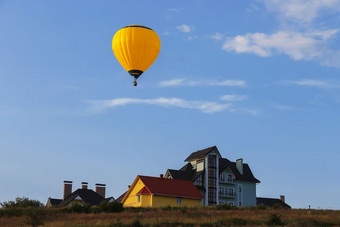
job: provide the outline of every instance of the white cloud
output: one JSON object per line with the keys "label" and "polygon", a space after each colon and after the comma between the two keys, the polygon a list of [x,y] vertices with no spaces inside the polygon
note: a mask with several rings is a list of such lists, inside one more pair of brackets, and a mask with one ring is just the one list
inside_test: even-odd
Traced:
{"label": "white cloud", "polygon": [[224,101],[241,101],[246,99],[248,97],[245,95],[222,95],[220,99]]}
{"label": "white cloud", "polygon": [[218,32],[214,33],[216,34],[210,36],[209,38],[210,38],[216,41],[221,41],[223,37],[223,34],[222,34]]}
{"label": "white cloud", "polygon": [[245,81],[241,80],[225,80],[221,81],[213,80],[190,80],[183,78],[179,78],[181,79],[176,79],[164,81],[162,81],[158,84],[163,87],[172,86],[218,86],[231,86],[242,87],[246,86],[246,85]]}
{"label": "white cloud", "polygon": [[107,109],[130,104],[144,104],[160,106],[167,107],[174,107],[190,109],[195,109],[199,110],[204,113],[211,113],[220,112],[225,110],[229,108],[231,104],[222,104],[214,102],[196,101],[188,101],[183,99],[177,98],[167,98],[161,97],[154,99],[146,99],[124,98],[118,98],[110,100],[96,100],[88,101],[91,107],[91,111],[95,113],[100,113]]}
{"label": "white cloud", "polygon": [[263,0],[264,3],[268,10],[278,15],[279,17],[299,23],[309,23],[319,17],[321,12],[325,10],[334,11],[340,11],[340,0]]}
{"label": "white cloud", "polygon": [[321,88],[325,89],[329,89],[340,88],[340,85],[329,81],[320,80],[308,79],[300,79],[302,80],[290,81],[286,81],[286,83],[294,85],[304,86],[311,87]]}
{"label": "white cloud", "polygon": [[175,27],[182,32],[187,33],[188,33],[193,29],[191,27],[185,24],[182,24],[182,25]]}
{"label": "white cloud", "polygon": [[249,33],[243,36],[239,35],[228,39],[223,43],[222,49],[228,51],[234,51],[237,53],[252,53],[263,57],[267,57],[276,54],[285,54],[295,60],[312,60],[317,61],[324,65],[331,66],[340,67],[340,51],[332,50],[328,47],[327,42],[337,34],[340,30],[334,29],[329,30],[308,32],[303,33],[292,31],[280,31],[270,35],[262,33]]}

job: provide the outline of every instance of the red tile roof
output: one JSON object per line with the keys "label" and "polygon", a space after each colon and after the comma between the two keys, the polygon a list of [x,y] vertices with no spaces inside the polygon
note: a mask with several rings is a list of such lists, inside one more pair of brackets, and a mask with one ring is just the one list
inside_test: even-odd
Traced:
{"label": "red tile roof", "polygon": [[145,187],[144,187],[135,195],[146,194],[153,194]]}
{"label": "red tile roof", "polygon": [[[179,197],[185,197],[192,198],[203,199],[204,197],[198,189],[193,184],[191,181],[164,178],[156,177],[142,176],[138,176],[150,193],[153,194],[172,196]],[[137,193],[140,193],[143,189],[144,191],[144,188],[139,192]]]}

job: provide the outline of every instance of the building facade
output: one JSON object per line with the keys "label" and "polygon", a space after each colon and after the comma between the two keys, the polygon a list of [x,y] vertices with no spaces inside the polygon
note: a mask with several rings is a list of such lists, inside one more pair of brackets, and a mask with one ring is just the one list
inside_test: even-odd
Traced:
{"label": "building facade", "polygon": [[204,205],[228,204],[240,207],[247,206],[256,206],[256,184],[261,182],[253,176],[252,172],[247,164],[243,163],[243,159],[239,159],[234,162],[222,157],[216,146],[215,146],[193,152],[185,161],[188,163],[179,170],[167,169],[165,176],[166,178],[187,180],[192,182],[200,191],[204,196],[202,203]]}

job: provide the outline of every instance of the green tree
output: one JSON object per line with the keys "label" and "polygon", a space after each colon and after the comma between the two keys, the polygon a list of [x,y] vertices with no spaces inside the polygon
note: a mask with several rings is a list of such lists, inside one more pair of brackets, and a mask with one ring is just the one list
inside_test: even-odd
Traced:
{"label": "green tree", "polygon": [[18,208],[35,207],[41,207],[45,206],[38,200],[32,200],[28,198],[24,197],[18,197],[14,200],[16,201],[10,201],[0,202],[0,206],[3,208],[14,208],[12,207]]}

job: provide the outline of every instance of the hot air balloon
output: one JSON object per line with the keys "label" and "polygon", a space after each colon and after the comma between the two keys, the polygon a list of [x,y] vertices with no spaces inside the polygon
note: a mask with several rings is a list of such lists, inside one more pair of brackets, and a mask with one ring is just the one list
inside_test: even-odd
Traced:
{"label": "hot air balloon", "polygon": [[147,27],[139,25],[129,25],[117,31],[113,37],[112,42],[112,49],[114,54],[119,62],[123,67],[130,75],[134,77],[134,86],[137,86],[137,80],[139,76],[149,68],[156,59],[159,53],[161,44],[158,36],[155,31]]}

